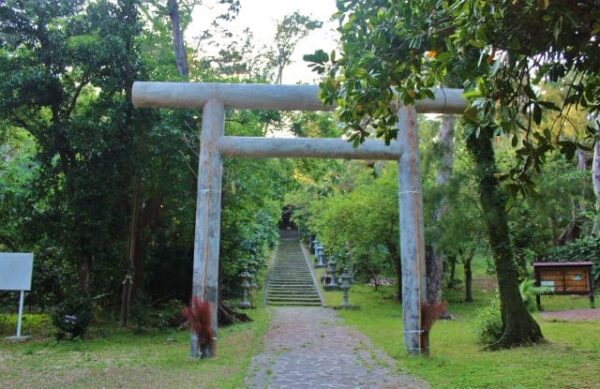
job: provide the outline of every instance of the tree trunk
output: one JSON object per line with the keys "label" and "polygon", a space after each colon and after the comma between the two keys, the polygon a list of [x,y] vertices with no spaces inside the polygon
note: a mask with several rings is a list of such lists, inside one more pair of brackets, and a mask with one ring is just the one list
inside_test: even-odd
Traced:
{"label": "tree trunk", "polygon": [[574,197],[571,197],[571,202],[572,218],[571,222],[567,227],[561,234],[558,239],[558,245],[560,246],[564,245],[569,242],[577,239],[580,237],[581,231],[580,221],[578,217],[578,208]]}
{"label": "tree trunk", "polygon": [[597,140],[594,147],[593,161],[591,170],[592,174],[593,189],[596,196],[596,216],[592,232],[593,234],[598,235],[600,234],[600,140]]}
{"label": "tree trunk", "polygon": [[90,288],[91,268],[92,267],[91,263],[91,259],[85,259],[79,263],[78,276],[79,280],[79,284],[80,290],[86,294],[90,292]]}
{"label": "tree trunk", "polygon": [[[436,185],[443,190],[447,187],[452,174],[453,166],[454,138],[454,126],[455,120],[453,115],[443,115],[439,133],[439,141],[441,158],[436,180]],[[426,255],[427,265],[427,299],[430,304],[441,301],[443,274],[443,268],[446,258],[446,254],[436,241],[432,241],[430,255]],[[433,215],[433,219],[434,224],[438,224],[448,211],[448,201],[446,196],[443,195]]]}
{"label": "tree trunk", "polygon": [[180,20],[179,9],[177,0],[168,0],[168,11],[171,24],[173,45],[177,68],[180,75],[186,77],[188,76],[188,68],[183,37],[183,34],[180,27]]}
{"label": "tree trunk", "polygon": [[251,322],[252,320],[247,314],[243,312],[239,312],[235,311],[223,303],[221,298],[218,305],[218,325],[223,326],[232,324],[240,322]]}
{"label": "tree trunk", "polygon": [[465,302],[473,302],[472,291],[472,269],[471,264],[474,253],[466,253],[463,259],[463,264],[465,283]]}
{"label": "tree trunk", "polygon": [[131,300],[133,285],[133,280],[136,276],[136,265],[135,261],[136,251],[136,244],[139,243],[138,232],[138,221],[140,204],[141,184],[138,179],[135,184],[133,197],[129,232],[127,258],[128,260],[128,269],[122,283],[122,292],[120,316],[120,327],[127,327],[131,308]]}
{"label": "tree trunk", "polygon": [[402,302],[402,273],[401,264],[399,256],[392,256],[392,261],[396,278],[397,289],[396,296],[399,302]]}
{"label": "tree trunk", "polygon": [[448,262],[450,265],[448,285],[449,288],[454,288],[456,281],[456,255],[448,255],[447,258],[448,258]]}
{"label": "tree trunk", "polygon": [[496,176],[497,172],[494,151],[492,143],[493,128],[481,128],[478,136],[474,133],[467,139],[467,146],[474,159],[476,170],[479,196],[483,213],[498,280],[503,331],[493,348],[508,347],[538,342],[543,338],[540,327],[527,310],[520,295],[518,281],[518,273],[515,265],[509,237],[506,207],[507,199],[500,186]]}
{"label": "tree trunk", "polygon": [[552,241],[554,247],[558,246],[558,244],[559,236],[556,221],[554,215],[551,216],[547,218],[551,229],[552,235]]}
{"label": "tree trunk", "polygon": [[275,82],[275,84],[282,84],[282,77],[284,66],[284,64],[283,63],[279,65],[277,69],[277,76]]}
{"label": "tree trunk", "polygon": [[396,278],[397,284],[397,295],[398,301],[402,302],[402,271],[400,255],[396,244],[393,244],[389,239],[386,244],[394,270]]}

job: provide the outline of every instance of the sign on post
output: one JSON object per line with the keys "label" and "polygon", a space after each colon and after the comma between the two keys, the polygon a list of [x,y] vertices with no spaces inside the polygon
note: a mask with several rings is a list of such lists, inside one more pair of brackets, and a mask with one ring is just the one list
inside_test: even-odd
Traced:
{"label": "sign on post", "polygon": [[23,339],[21,335],[22,316],[24,300],[24,292],[31,290],[31,285],[33,265],[33,253],[0,253],[0,290],[15,291],[20,291],[18,312],[17,329],[16,337],[11,338],[16,340]]}

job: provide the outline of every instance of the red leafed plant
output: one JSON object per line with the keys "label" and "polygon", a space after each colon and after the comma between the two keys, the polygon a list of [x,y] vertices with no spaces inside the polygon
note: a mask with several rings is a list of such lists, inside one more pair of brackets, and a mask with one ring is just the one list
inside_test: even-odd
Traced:
{"label": "red leafed plant", "polygon": [[198,350],[204,350],[208,345],[211,355],[215,356],[215,347],[213,335],[211,328],[211,308],[209,302],[205,301],[201,301],[198,297],[194,296],[190,307],[183,307],[183,314],[187,321],[187,323],[197,337],[198,346]]}

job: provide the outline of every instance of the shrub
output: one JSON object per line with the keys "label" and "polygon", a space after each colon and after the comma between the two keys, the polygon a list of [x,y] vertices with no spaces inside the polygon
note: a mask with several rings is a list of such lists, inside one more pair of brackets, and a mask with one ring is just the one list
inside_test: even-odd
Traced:
{"label": "shrub", "polygon": [[536,311],[537,307],[536,303],[534,298],[538,295],[545,293],[549,293],[553,291],[553,288],[541,286],[535,286],[535,281],[531,279],[527,278],[522,281],[519,286],[519,290],[523,301],[527,309],[530,313]]}
{"label": "shrub", "polygon": [[[50,317],[46,314],[24,314],[22,321],[22,334],[27,335],[45,337],[49,336],[51,334],[52,326]],[[17,314],[0,314],[0,336],[11,336],[15,334],[17,324],[18,316]]]}
{"label": "shrub", "polygon": [[472,328],[478,343],[485,346],[488,346],[496,342],[501,337],[503,328],[501,316],[499,299],[495,298],[489,305],[481,310],[474,323]]}
{"label": "shrub", "polygon": [[161,331],[171,328],[176,328],[182,325],[185,320],[182,314],[181,309],[183,303],[177,299],[172,299],[160,304],[154,306],[146,300],[141,299],[134,306],[132,314],[132,318],[135,323],[134,331],[140,333],[152,332],[156,330]]}
{"label": "shrub", "polygon": [[86,295],[71,295],[59,304],[52,313],[52,321],[57,330],[56,336],[59,341],[66,338],[75,339],[81,337],[85,334],[92,318],[94,306],[92,298]]}

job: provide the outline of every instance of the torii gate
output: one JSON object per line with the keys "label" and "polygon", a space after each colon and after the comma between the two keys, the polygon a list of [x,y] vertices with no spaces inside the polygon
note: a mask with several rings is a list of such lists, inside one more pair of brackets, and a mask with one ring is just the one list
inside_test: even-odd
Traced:
{"label": "torii gate", "polygon": [[[398,107],[397,139],[388,146],[377,140],[367,140],[356,149],[344,139],[234,137],[224,135],[225,108],[318,111],[332,110],[318,100],[318,87],[311,85],[284,85],[250,84],[145,82],[134,82],[132,97],[134,106],[142,108],[203,108],[199,159],[193,269],[193,295],[211,304],[213,335],[217,330],[218,294],[218,281],[223,157],[261,158],[281,157],[398,160],[399,206],[404,338],[405,346],[409,354],[419,354],[424,351],[421,342],[421,305],[426,303],[425,253],[422,192],[419,165],[417,122],[417,112],[458,114],[464,112],[465,106],[461,89],[436,89],[434,99],[417,101],[416,107]],[[191,357],[211,357],[211,350],[198,350],[195,335],[191,334]]]}

